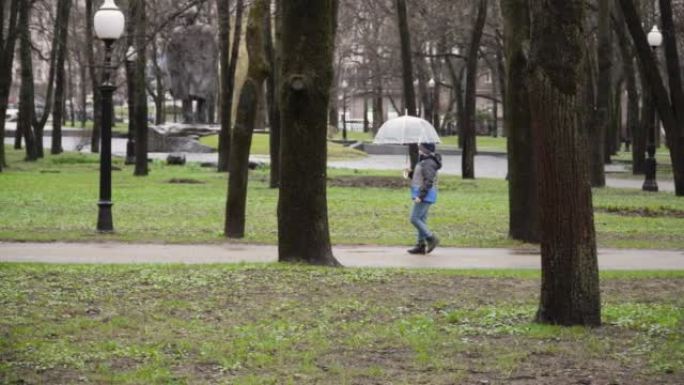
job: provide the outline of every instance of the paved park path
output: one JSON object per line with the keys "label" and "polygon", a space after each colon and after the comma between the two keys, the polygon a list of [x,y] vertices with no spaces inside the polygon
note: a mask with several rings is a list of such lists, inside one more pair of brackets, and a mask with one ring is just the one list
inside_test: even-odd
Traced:
{"label": "paved park path", "polygon": [[[98,264],[173,263],[179,264],[252,263],[268,263],[277,261],[277,247],[266,245],[238,244],[205,244],[187,245],[108,243],[24,243],[0,242],[0,262],[20,262]],[[470,248],[438,248],[429,256],[408,255],[403,247],[363,246],[334,246],[334,254],[343,265],[351,267],[443,268],[458,269],[540,269],[540,252],[526,250]],[[663,250],[599,249],[599,268],[605,270],[684,270],[684,250],[669,251]]]}

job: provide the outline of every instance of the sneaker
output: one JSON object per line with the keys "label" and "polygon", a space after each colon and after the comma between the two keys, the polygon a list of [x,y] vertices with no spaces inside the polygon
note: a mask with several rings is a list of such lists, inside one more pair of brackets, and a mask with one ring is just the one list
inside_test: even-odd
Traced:
{"label": "sneaker", "polygon": [[429,237],[425,240],[427,240],[427,248],[426,253],[430,253],[431,252],[439,245],[439,239],[435,236],[434,235],[431,237]]}
{"label": "sneaker", "polygon": [[422,242],[421,242],[419,243],[418,243],[412,248],[406,251],[410,254],[426,254],[426,244]]}

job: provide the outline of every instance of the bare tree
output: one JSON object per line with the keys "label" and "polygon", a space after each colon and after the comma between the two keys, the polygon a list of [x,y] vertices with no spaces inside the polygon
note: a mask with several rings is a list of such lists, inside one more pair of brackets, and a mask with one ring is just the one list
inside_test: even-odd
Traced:
{"label": "bare tree", "polygon": [[465,119],[462,131],[463,139],[462,168],[462,177],[465,179],[475,179],[474,162],[474,158],[476,151],[475,107],[477,71],[478,57],[478,53],[487,15],[487,0],[480,0],[473,5],[477,15],[467,53],[467,74],[465,96]]}
{"label": "bare tree", "polygon": [[266,45],[265,40],[270,39],[266,34],[266,21],[270,14],[269,0],[256,0],[249,11],[246,39],[249,61],[247,77],[241,91],[239,100],[235,126],[232,133],[232,140],[234,147],[230,153],[228,194],[226,206],[225,236],[232,238],[244,238],[246,202],[248,179],[249,156],[259,100],[263,100],[263,86],[269,70],[265,51]]}
{"label": "bare tree", "polygon": [[[134,175],[139,176],[145,176],[149,173],[147,158],[148,123],[147,118],[148,111],[147,106],[147,96],[146,87],[142,86],[135,86],[133,96],[135,136],[135,164]],[[146,25],[147,21],[145,0],[132,0],[131,13],[133,17],[134,45],[137,54],[133,70],[133,74],[134,82],[138,85],[142,85],[146,84],[146,68],[147,64],[146,45]]]}
{"label": "bare tree", "polygon": [[[632,0],[619,0],[624,14],[626,24],[634,43],[637,55],[643,67],[643,72],[654,98],[657,110],[664,127],[672,163],[675,185],[675,195],[684,197],[684,112],[684,92],[682,88],[677,42],[675,34],[671,1],[667,0],[660,0],[661,18],[669,84],[669,93],[665,86],[659,71],[654,57],[648,45],[645,33],[642,28],[641,22]],[[649,151],[656,151],[652,147]]]}
{"label": "bare tree", "polygon": [[34,161],[38,159],[38,150],[36,144],[36,138],[32,126],[35,111],[34,106],[34,90],[31,54],[31,37],[29,27],[29,23],[31,12],[31,3],[28,1],[21,1],[19,9],[19,27],[21,74],[21,84],[19,106],[19,110],[17,122],[17,133],[25,138],[26,147],[26,155],[25,160],[30,161]]}
{"label": "bare tree", "polygon": [[[415,98],[415,94],[413,86],[413,69],[410,32],[408,24],[406,0],[396,0],[396,4],[398,20],[399,33],[401,46],[402,79],[405,111],[409,116],[417,116],[417,111]],[[409,144],[409,153],[411,165],[412,170],[418,162],[418,149],[417,144]]]}
{"label": "bare tree", "polygon": [[221,130],[219,136],[219,151],[218,172],[225,172],[229,170],[229,165],[232,131],[231,133],[233,97],[235,85],[235,77],[242,31],[242,22],[244,6],[243,0],[237,0],[236,8],[235,25],[233,31],[233,35],[232,48],[229,55],[229,44],[230,14],[227,0],[216,0],[219,2],[218,11],[220,43],[219,48],[220,52],[221,70],[220,78],[221,80],[220,95],[221,105],[220,112]]}
{"label": "bare tree", "polygon": [[57,35],[55,41],[57,44],[51,49],[56,50],[56,73],[55,96],[53,109],[53,113],[51,149],[51,154],[58,154],[62,152],[62,133],[61,133],[65,100],[65,80],[66,74],[65,67],[65,63],[68,53],[67,45],[68,39],[69,16],[71,7],[71,0],[61,0],[58,2],[57,29]]}
{"label": "bare tree", "polygon": [[0,173],[6,165],[6,161],[4,148],[5,128],[5,118],[8,105],[8,99],[13,76],[12,66],[14,59],[15,45],[17,37],[19,13],[19,0],[12,0],[6,10],[4,1],[0,6]]}

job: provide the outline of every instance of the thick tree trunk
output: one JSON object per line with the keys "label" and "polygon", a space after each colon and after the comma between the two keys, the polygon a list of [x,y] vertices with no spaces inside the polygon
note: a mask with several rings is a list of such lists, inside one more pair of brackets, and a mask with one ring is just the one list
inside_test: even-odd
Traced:
{"label": "thick tree trunk", "polygon": [[[221,82],[221,90],[222,94],[220,98],[222,104],[221,109],[221,131],[219,135],[219,158],[217,171],[222,172],[227,172],[229,168],[229,164],[231,145],[231,139],[232,135],[231,130],[232,118],[233,98],[235,86],[235,76],[239,54],[239,50],[242,32],[242,22],[244,7],[244,0],[237,0],[236,7],[235,27],[234,25],[232,46],[229,59],[224,55],[228,55],[228,48],[224,46],[219,46],[222,63]],[[219,17],[224,28],[230,28],[226,25],[224,20],[226,9],[221,9]],[[224,76],[223,67],[227,63],[227,72]],[[229,13],[226,17],[230,18]]]}
{"label": "thick tree trunk", "polygon": [[[408,22],[406,0],[396,0],[397,13],[398,17],[398,28],[400,37],[401,47],[402,78],[404,102],[406,110],[405,113],[411,116],[417,116],[417,112],[415,92],[413,86],[413,70],[411,44],[410,33]],[[409,144],[409,153],[411,168],[412,170],[418,162],[418,149],[417,144]]]}
{"label": "thick tree trunk", "polygon": [[591,169],[590,176],[592,187],[605,187],[605,172],[606,144],[608,140],[608,135],[610,119],[610,101],[612,97],[612,67],[613,47],[612,30],[610,26],[611,21],[612,1],[599,1],[598,30],[598,44],[597,48],[598,68],[596,107],[590,134],[591,160],[590,165]]}
{"label": "thick tree trunk", "polygon": [[86,8],[86,58],[89,70],[89,74],[93,96],[93,124],[91,142],[91,152],[98,153],[100,144],[100,131],[102,116],[101,95],[100,95],[95,57],[94,35],[93,24],[93,0],[85,0]]}
{"label": "thick tree trunk", "polygon": [[581,325],[598,326],[601,322],[601,310],[598,269],[588,159],[584,156],[582,142],[585,136],[579,132],[579,126],[584,122],[583,85],[585,49],[583,23],[584,0],[531,0],[530,87],[530,99],[533,133],[538,156],[538,174],[540,182],[542,277],[541,299],[537,317],[540,322],[564,325]]}
{"label": "thick tree trunk", "polygon": [[232,141],[233,147],[230,153],[228,195],[226,207],[225,236],[232,238],[240,238],[244,237],[249,158],[252,136],[256,122],[259,103],[259,99],[263,100],[263,84],[268,74],[269,67],[266,58],[264,39],[271,38],[266,36],[265,22],[270,9],[268,0],[256,0],[249,11],[246,39],[249,61],[247,78],[241,91],[235,125],[232,135]]}
{"label": "thick tree trunk", "polygon": [[65,64],[67,53],[69,15],[71,6],[71,0],[62,0],[58,2],[57,30],[58,36],[56,40],[57,44],[52,50],[57,50],[56,57],[56,75],[55,94],[53,112],[51,154],[59,154],[63,152],[62,145],[62,130],[65,94]]}
{"label": "thick tree trunk", "polygon": [[[276,25],[276,43],[274,47],[273,40],[273,22],[270,11],[267,13],[265,42],[266,46],[266,53],[269,69],[269,75],[267,81],[267,95],[269,111],[269,118],[270,128],[269,133],[270,155],[270,188],[278,188],[280,181],[280,137],[281,133],[280,126],[280,109],[278,103],[278,79],[277,77],[278,71],[276,67],[280,61],[277,52],[276,46],[280,45],[280,30]],[[280,0],[276,0],[276,19],[275,23],[279,25],[280,11]]]}
{"label": "thick tree trunk", "polygon": [[[4,14],[2,20],[3,24],[0,30],[0,113],[1,117],[5,117],[8,104],[8,99],[11,86],[13,73],[12,68],[14,60],[15,45],[17,36],[17,23],[19,11],[19,0],[12,0],[8,9],[9,13],[6,17]],[[0,118],[0,173],[6,165],[6,161],[4,145],[5,133],[5,119]]]}
{"label": "thick tree trunk", "polygon": [[467,71],[465,97],[465,120],[462,132],[463,138],[462,165],[462,175],[463,179],[475,179],[474,160],[476,149],[476,131],[475,127],[476,121],[476,95],[478,59],[478,55],[480,44],[484,29],[487,13],[487,0],[480,0],[472,6],[477,10],[477,17],[473,29],[467,55]]}
{"label": "thick tree trunk", "polygon": [[278,206],[279,260],[333,266],[339,265],[332,253],[329,234],[326,185],[327,131],[326,114],[333,71],[335,0],[310,0],[306,1],[283,1],[282,6],[282,58],[280,71],[281,87],[279,92],[282,124],[281,161],[281,184]]}
{"label": "thick tree trunk", "polygon": [[504,32],[506,56],[507,91],[505,101],[505,129],[508,134],[507,146],[508,150],[509,210],[509,234],[513,239],[535,243],[540,241],[539,210],[537,171],[537,162],[532,134],[530,108],[530,96],[528,90],[528,61],[523,47],[529,45],[530,26],[528,0],[505,0],[501,3],[504,20]]}
{"label": "thick tree trunk", "polygon": [[38,152],[36,144],[36,139],[32,127],[34,110],[34,91],[32,67],[31,52],[31,39],[29,25],[31,6],[30,1],[21,1],[19,17],[20,57],[21,65],[21,82],[19,106],[17,125],[17,131],[21,133],[25,140],[26,155],[25,161],[34,161],[38,159]]}
{"label": "thick tree trunk", "polygon": [[134,88],[134,98],[133,103],[134,107],[135,135],[135,163],[134,176],[144,176],[148,175],[148,159],[147,155],[148,125],[147,117],[148,111],[147,105],[146,78],[146,65],[147,61],[146,48],[146,6],[144,0],[133,0],[132,5],[131,13],[133,17],[134,29],[134,44],[137,55],[134,65],[134,81],[136,85]]}

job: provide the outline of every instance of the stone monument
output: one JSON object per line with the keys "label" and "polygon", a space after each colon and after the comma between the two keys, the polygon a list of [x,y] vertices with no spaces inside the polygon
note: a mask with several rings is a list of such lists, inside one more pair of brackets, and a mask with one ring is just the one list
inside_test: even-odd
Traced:
{"label": "stone monument", "polygon": [[166,48],[166,62],[171,96],[182,101],[183,123],[213,123],[213,115],[218,82],[217,64],[218,60],[218,49],[213,28],[198,21],[198,10],[193,7],[182,16],[183,23],[173,30]]}

